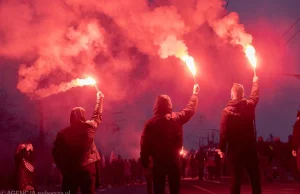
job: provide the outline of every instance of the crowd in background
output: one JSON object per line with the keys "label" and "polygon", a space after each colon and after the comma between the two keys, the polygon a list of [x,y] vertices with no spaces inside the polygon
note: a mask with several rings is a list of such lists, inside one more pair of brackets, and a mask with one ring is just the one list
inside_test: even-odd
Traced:
{"label": "crowd in background", "polygon": [[[143,175],[143,169],[141,163],[140,158],[136,159],[123,159],[119,154],[117,158],[110,156],[112,157],[104,157],[104,155],[101,159],[101,162],[99,163],[100,169],[101,185],[105,187],[120,186],[128,185],[133,184],[139,184],[144,183],[145,179]],[[60,173],[55,164],[53,164],[52,173],[52,177],[50,183],[52,185],[61,185],[62,179],[62,177]]]}
{"label": "crowd in background", "polygon": [[[270,182],[276,179],[283,181],[288,181],[288,175],[289,173],[294,180],[299,180],[299,174],[297,170],[296,158],[292,156],[291,136],[289,136],[289,141],[286,143],[282,142],[278,136],[271,141],[264,141],[263,137],[258,137],[257,146],[262,183]],[[185,178],[213,180],[219,180],[223,176],[230,176],[229,171],[230,166],[227,163],[226,157],[221,158],[214,147],[205,146],[196,151],[191,150],[189,153],[180,156],[181,168],[181,175],[183,180]],[[107,187],[111,187],[145,183],[145,179],[140,159],[123,159],[120,155],[117,157],[102,157],[100,165],[101,173],[100,172],[102,186]],[[53,166],[51,185],[61,185],[61,176],[54,163]],[[248,181],[246,175],[244,181]]]}
{"label": "crowd in background", "polygon": [[[271,141],[264,141],[263,137],[258,137],[257,146],[257,150],[259,158],[259,163],[261,178],[262,183],[271,182],[275,179],[278,179],[282,181],[288,181],[288,175],[295,180],[299,180],[299,174],[297,168],[297,163],[296,159],[292,154],[292,136],[289,136],[289,141],[286,143],[282,142],[278,136]],[[220,156],[214,148],[205,148],[201,148],[195,153],[190,153],[185,157],[181,157],[182,178],[188,177],[201,179],[205,178],[211,180],[215,179],[218,180],[222,176],[230,176],[229,171],[230,166],[228,165],[226,157],[222,158]],[[247,177],[244,179],[247,180]]]}

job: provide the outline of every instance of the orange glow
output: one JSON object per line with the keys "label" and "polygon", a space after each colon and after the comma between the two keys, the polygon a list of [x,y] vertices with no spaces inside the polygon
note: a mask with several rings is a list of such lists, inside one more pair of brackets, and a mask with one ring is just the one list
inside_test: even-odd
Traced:
{"label": "orange glow", "polygon": [[257,63],[257,59],[255,55],[256,51],[254,47],[252,45],[248,45],[247,47],[246,45],[245,52],[246,56],[248,59],[253,68],[256,68]]}
{"label": "orange glow", "polygon": [[185,151],[183,145],[182,148],[179,153],[180,153],[181,156],[185,156],[187,152]]}
{"label": "orange glow", "polygon": [[96,84],[96,81],[91,77],[89,77],[85,79],[78,79],[76,80],[77,82],[78,87],[79,86],[94,85]]}
{"label": "orange glow", "polygon": [[193,57],[188,55],[185,55],[181,57],[181,60],[184,61],[188,68],[194,77],[196,74],[196,67],[194,62],[194,58]]}

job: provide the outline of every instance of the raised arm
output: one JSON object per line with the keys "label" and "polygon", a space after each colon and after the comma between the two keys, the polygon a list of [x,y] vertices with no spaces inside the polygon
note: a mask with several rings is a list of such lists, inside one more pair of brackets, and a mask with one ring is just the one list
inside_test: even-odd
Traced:
{"label": "raised arm", "polygon": [[189,102],[185,108],[181,111],[177,113],[176,114],[176,120],[178,120],[183,124],[187,123],[195,113],[198,105],[198,94],[200,89],[197,83],[194,85],[193,94],[190,99]]}
{"label": "raised arm", "polygon": [[247,103],[254,106],[254,108],[257,104],[259,100],[259,86],[258,81],[259,81],[258,77],[254,77],[253,80],[253,84],[250,96],[247,101]]}
{"label": "raised arm", "polygon": [[97,128],[99,124],[100,124],[102,120],[103,104],[104,94],[103,96],[102,92],[98,92],[97,95],[97,99],[95,108],[93,114],[91,118],[92,119],[87,122],[90,124],[95,128]]}

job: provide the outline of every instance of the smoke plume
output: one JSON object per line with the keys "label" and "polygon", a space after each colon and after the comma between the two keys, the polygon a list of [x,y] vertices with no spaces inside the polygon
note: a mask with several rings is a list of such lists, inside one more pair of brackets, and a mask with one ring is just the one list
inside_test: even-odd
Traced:
{"label": "smoke plume", "polygon": [[[157,1],[139,0],[141,1],[123,0],[49,0],[41,1],[37,0],[29,1],[11,0],[9,1],[0,1],[0,56],[20,61],[17,87],[19,91],[33,98],[42,98],[68,90],[75,86],[72,80],[90,75],[99,77],[101,84],[100,89],[105,90],[105,95],[110,102],[120,102],[125,101],[130,104],[134,99],[144,95],[152,84],[149,80],[156,81],[162,77],[170,77],[174,67],[170,65],[170,70],[165,71],[164,67],[158,68],[154,65],[167,63],[168,57],[173,56],[180,58],[188,53],[192,54],[190,47],[197,51],[198,58],[209,53],[204,53],[201,49],[205,45],[219,43],[238,45],[244,47],[252,42],[252,36],[246,32],[243,25],[239,23],[238,13],[227,13],[224,9],[225,0],[168,0],[161,4]],[[203,41],[190,41],[188,45],[186,39],[193,38],[197,39],[200,35]],[[212,31],[212,33],[203,33],[207,31]]]}

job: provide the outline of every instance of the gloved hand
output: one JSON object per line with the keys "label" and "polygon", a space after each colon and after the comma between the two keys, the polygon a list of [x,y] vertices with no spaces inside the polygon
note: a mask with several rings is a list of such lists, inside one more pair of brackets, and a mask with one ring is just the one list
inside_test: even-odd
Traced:
{"label": "gloved hand", "polygon": [[259,80],[260,79],[256,76],[253,77],[253,82],[258,82]]}
{"label": "gloved hand", "polygon": [[100,91],[98,92],[97,93],[97,99],[104,98],[104,94]]}
{"label": "gloved hand", "polygon": [[297,156],[297,152],[294,150],[293,149],[292,154],[295,158]]}
{"label": "gloved hand", "polygon": [[200,88],[198,84],[194,84],[193,93],[193,94],[198,95],[198,94],[200,90]]}

